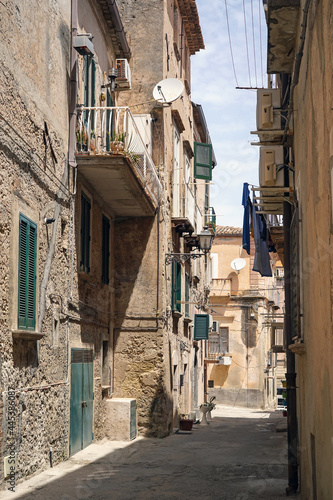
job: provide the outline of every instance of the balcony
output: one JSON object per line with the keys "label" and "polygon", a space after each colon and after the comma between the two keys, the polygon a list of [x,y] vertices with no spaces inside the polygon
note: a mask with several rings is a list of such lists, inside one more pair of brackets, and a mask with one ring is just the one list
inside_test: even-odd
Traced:
{"label": "balcony", "polygon": [[267,71],[269,74],[282,73],[291,73],[292,71],[295,55],[295,46],[297,30],[297,25],[300,7],[300,0],[268,0],[267,7],[268,45],[268,56]]}
{"label": "balcony", "polygon": [[216,215],[215,211],[213,207],[209,207],[209,208],[205,215],[205,227],[206,225],[215,236],[216,233]]}
{"label": "balcony", "polygon": [[76,159],[79,173],[81,173],[114,213],[116,218],[153,216],[158,206],[160,196],[162,189],[153,161],[148,152],[135,122],[133,115],[128,107],[78,107],[77,112],[76,143]]}
{"label": "balcony", "polygon": [[188,233],[191,235],[195,232],[197,225],[197,207],[194,194],[188,184],[184,184],[181,188],[182,195],[180,204],[175,203],[173,208],[172,215],[172,224],[181,235],[184,233]]}

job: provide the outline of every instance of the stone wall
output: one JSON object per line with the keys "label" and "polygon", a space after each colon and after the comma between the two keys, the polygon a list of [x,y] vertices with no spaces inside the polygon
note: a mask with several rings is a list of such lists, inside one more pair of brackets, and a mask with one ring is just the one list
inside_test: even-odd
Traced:
{"label": "stone wall", "polygon": [[332,51],[332,30],[333,8],[332,2],[326,0],[310,4],[304,54],[301,63],[299,81],[294,93],[294,137],[295,183],[299,207],[299,225],[300,229],[299,252],[301,271],[301,333],[303,340],[303,355],[296,356],[298,419],[301,489],[302,499],[332,498],[332,446],[331,442],[333,405],[332,400],[333,375],[332,364],[332,178],[333,152],[332,117],[332,72],[333,68]]}

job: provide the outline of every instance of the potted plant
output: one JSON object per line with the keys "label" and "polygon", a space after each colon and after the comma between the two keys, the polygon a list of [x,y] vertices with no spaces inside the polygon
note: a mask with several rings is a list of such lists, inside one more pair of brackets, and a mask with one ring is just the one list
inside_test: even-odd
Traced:
{"label": "potted plant", "polygon": [[179,420],[179,429],[181,430],[190,431],[192,430],[193,422],[194,422],[193,420],[188,418],[188,415],[182,414],[181,413]]}
{"label": "potted plant", "polygon": [[117,153],[125,151],[124,150],[124,145],[126,133],[115,134],[117,133],[115,132],[114,132],[112,137],[112,141],[110,143],[110,148],[113,153]]}

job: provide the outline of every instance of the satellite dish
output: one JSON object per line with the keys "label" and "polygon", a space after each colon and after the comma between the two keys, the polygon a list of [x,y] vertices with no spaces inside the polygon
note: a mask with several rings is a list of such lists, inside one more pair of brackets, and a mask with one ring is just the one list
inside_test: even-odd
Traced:
{"label": "satellite dish", "polygon": [[246,263],[245,259],[241,258],[235,258],[231,263],[231,268],[237,271],[238,272],[245,267]]}
{"label": "satellite dish", "polygon": [[153,96],[156,101],[162,103],[170,103],[174,101],[179,98],[182,93],[184,89],[183,83],[179,80],[175,78],[168,78],[170,79],[165,79],[161,81],[154,87],[153,92]]}

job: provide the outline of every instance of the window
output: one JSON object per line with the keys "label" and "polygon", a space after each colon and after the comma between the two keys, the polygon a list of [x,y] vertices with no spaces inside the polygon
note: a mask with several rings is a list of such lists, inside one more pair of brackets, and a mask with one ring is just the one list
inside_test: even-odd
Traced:
{"label": "window", "polygon": [[81,193],[81,237],[80,244],[81,242],[80,255],[80,270],[89,273],[90,271],[90,250],[91,230],[90,226],[91,212],[91,205],[90,201],[87,196],[83,193]]}
{"label": "window", "polygon": [[229,328],[227,327],[220,327],[220,343],[222,351],[222,352],[227,353],[229,353]]}
{"label": "window", "polygon": [[195,142],[194,145],[194,174],[196,179],[212,180],[212,144],[199,143]]}
{"label": "window", "polygon": [[173,261],[172,264],[172,310],[180,313],[181,311],[181,267],[180,263]]}
{"label": "window", "polygon": [[[96,67],[94,59],[90,56],[84,56],[84,107],[95,107],[95,81]],[[93,131],[95,128],[95,114],[93,110],[90,114],[87,110],[85,113],[85,125],[87,129]]]}
{"label": "window", "polygon": [[36,224],[20,213],[19,220],[19,264],[18,268],[19,272],[18,279],[18,329],[24,329],[35,330],[36,288],[36,262],[37,240],[37,228]]}
{"label": "window", "polygon": [[209,325],[209,315],[207,314],[196,314],[194,320],[194,340],[197,340],[208,339]]}
{"label": "window", "polygon": [[103,215],[102,222],[102,282],[109,285],[109,271],[110,249],[110,222],[108,218]]}

